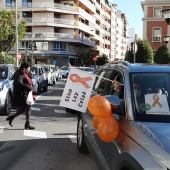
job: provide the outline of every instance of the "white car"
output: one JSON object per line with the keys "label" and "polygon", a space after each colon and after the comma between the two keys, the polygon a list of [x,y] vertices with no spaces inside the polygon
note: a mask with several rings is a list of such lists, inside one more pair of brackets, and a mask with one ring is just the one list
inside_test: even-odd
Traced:
{"label": "white car", "polygon": [[13,79],[12,81],[13,75],[17,69],[17,66],[10,64],[0,64],[0,109],[2,114],[8,115],[10,112],[12,104],[13,87]]}
{"label": "white car", "polygon": [[62,66],[60,69],[62,74],[62,78],[67,78],[69,73],[69,67],[67,66]]}

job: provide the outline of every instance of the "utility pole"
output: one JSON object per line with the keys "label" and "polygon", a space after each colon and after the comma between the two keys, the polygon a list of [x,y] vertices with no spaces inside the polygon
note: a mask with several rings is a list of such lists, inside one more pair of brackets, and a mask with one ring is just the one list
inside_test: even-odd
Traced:
{"label": "utility pole", "polygon": [[18,63],[17,55],[18,53],[18,17],[17,8],[18,4],[17,6],[17,0],[15,2],[15,9],[16,17],[15,15],[16,29],[16,58],[17,68],[19,64]]}
{"label": "utility pole", "polygon": [[137,47],[137,43],[136,38],[137,40],[137,34],[135,34],[134,45],[134,63],[136,63],[136,55]]}

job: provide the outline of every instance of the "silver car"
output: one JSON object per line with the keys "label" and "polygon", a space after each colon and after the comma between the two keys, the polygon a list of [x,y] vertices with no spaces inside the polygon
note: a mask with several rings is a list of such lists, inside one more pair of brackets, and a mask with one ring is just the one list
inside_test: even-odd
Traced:
{"label": "silver car", "polygon": [[[124,61],[122,62],[113,62],[105,65],[95,73],[99,76],[103,71],[105,79],[101,80],[98,86],[93,89],[92,96],[98,95],[105,96],[109,101],[112,107],[112,113],[119,125],[119,133],[115,140],[108,142],[104,142],[98,135],[98,131],[93,126],[92,122],[93,116],[87,109],[86,113],[79,113],[78,117],[77,132],[77,146],[79,151],[83,153],[88,151],[91,153],[99,168],[103,170],[166,170],[170,169],[170,124],[170,65],[131,64]],[[116,89],[113,85],[112,80],[115,80],[121,84],[121,93],[116,93]],[[108,81],[109,78],[112,81]],[[136,86],[138,80],[138,86]]]}
{"label": "silver car", "polygon": [[8,115],[10,112],[12,103],[13,87],[13,79],[12,81],[13,75],[17,69],[17,66],[16,66],[12,64],[0,64],[0,109],[2,114]]}

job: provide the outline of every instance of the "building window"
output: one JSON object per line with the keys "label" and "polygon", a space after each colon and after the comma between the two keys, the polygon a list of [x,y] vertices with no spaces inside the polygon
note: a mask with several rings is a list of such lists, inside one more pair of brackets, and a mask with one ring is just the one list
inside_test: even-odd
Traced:
{"label": "building window", "polygon": [[53,42],[53,50],[58,51],[66,51],[66,43],[64,42]]}
{"label": "building window", "polygon": [[15,7],[15,0],[6,0],[6,7]]}
{"label": "building window", "polygon": [[158,8],[154,8],[154,17],[161,17],[161,8],[160,7]]}
{"label": "building window", "polygon": [[161,28],[153,28],[153,41],[159,41],[160,43],[161,39]]}
{"label": "building window", "polygon": [[32,7],[32,0],[22,0],[22,6],[28,7]]}

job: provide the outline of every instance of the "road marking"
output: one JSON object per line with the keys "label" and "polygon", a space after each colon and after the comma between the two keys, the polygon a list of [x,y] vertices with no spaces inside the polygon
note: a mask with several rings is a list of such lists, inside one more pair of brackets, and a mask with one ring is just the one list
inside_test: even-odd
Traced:
{"label": "road marking", "polygon": [[69,135],[69,137],[72,142],[73,143],[77,143],[77,136],[75,135]]}
{"label": "road marking", "polygon": [[52,91],[47,91],[49,92],[46,92],[36,97],[36,99],[40,98],[42,96],[51,92]]}
{"label": "road marking", "polygon": [[37,131],[31,130],[24,130],[24,136],[34,137],[47,139],[47,137],[46,132]]}
{"label": "road marking", "polygon": [[64,110],[54,110],[56,114],[57,113],[68,113]]}
{"label": "road marking", "polygon": [[39,108],[32,107],[31,110],[37,111],[41,111],[41,109]]}
{"label": "road marking", "polygon": [[42,97],[38,99],[38,101],[43,100],[47,100],[45,101],[49,100],[47,101],[57,100],[61,100],[61,96],[40,96]]}
{"label": "road marking", "polygon": [[38,105],[51,106],[57,106],[62,107],[62,106],[55,104],[51,104],[39,103],[35,102],[37,103],[34,103],[34,105]]}
{"label": "road marking", "polygon": [[0,133],[2,133],[3,132],[5,127],[1,126],[0,127]]}

